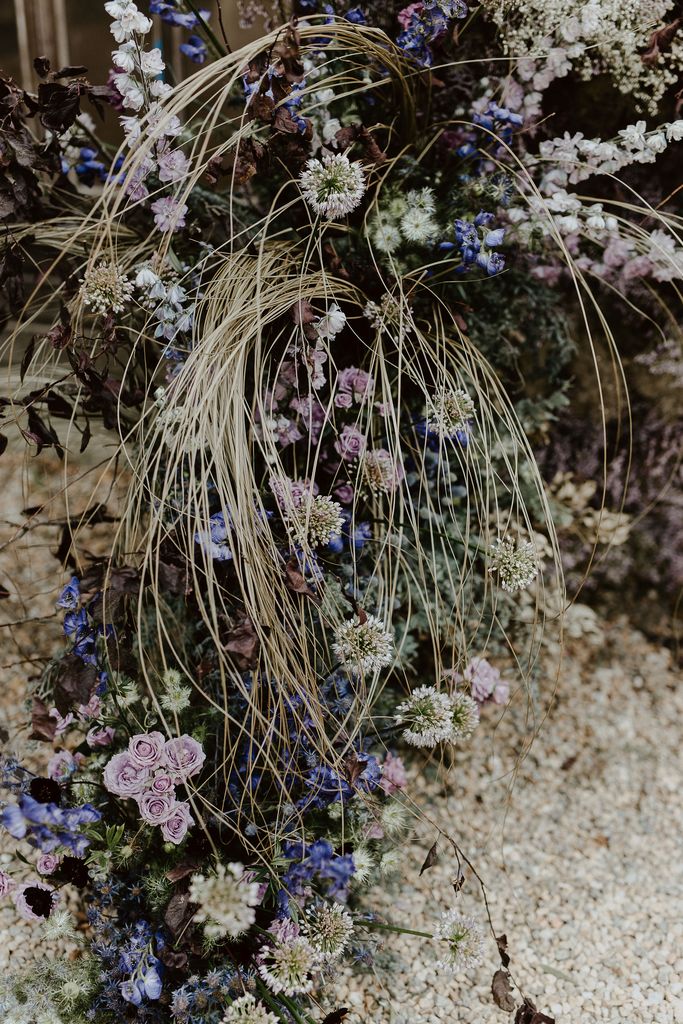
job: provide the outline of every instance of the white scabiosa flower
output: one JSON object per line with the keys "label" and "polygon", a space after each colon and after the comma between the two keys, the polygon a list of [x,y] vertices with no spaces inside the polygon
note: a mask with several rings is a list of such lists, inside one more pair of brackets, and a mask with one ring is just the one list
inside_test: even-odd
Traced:
{"label": "white scabiosa flower", "polygon": [[159,695],[159,701],[162,708],[172,713],[180,714],[190,706],[190,701],[192,690],[188,687],[183,685],[182,678],[179,672],[173,669],[169,669],[164,673],[163,680],[164,691]]}
{"label": "white scabiosa flower", "polygon": [[305,934],[311,944],[325,962],[330,963],[340,958],[347,947],[354,930],[353,920],[350,914],[344,907],[337,903],[322,903],[307,911],[305,922]]}
{"label": "white scabiosa flower", "polygon": [[410,190],[406,196],[406,205],[410,208],[418,209],[431,215],[434,213],[436,208],[434,190],[428,187],[417,190]]}
{"label": "white scabiosa flower", "polygon": [[422,686],[414,690],[407,699],[396,708],[395,717],[396,724],[404,726],[402,734],[404,740],[411,745],[420,748],[433,748],[440,742],[450,739],[452,730],[452,704],[448,694],[438,691],[434,686]]}
{"label": "white scabiosa flower", "polygon": [[309,160],[299,179],[302,194],[315,213],[331,221],[345,216],[358,206],[366,189],[364,173],[360,162],[351,162],[345,154],[326,154],[321,160],[314,158]]}
{"label": "white scabiosa flower", "polygon": [[489,573],[493,574],[497,573],[502,589],[510,593],[514,593],[527,587],[532,583],[538,572],[538,567],[533,546],[528,542],[522,542],[515,548],[513,541],[509,538],[502,539],[498,538],[491,547]]}
{"label": "white scabiosa flower", "polygon": [[407,820],[406,813],[403,806],[396,800],[390,800],[383,806],[380,819],[382,828],[387,835],[391,837],[397,836],[406,831],[407,825]]}
{"label": "white scabiosa flower", "polygon": [[222,1019],[221,1024],[278,1024],[279,1019],[251,994],[246,994],[231,1003]]}
{"label": "white scabiosa flower", "polygon": [[236,938],[249,928],[255,921],[254,907],[259,904],[259,886],[257,882],[245,880],[243,864],[238,863],[218,864],[215,874],[209,876],[199,875],[192,876],[189,892],[190,901],[199,905],[194,919],[199,923],[204,923],[207,936],[214,938],[228,937]]}
{"label": "white scabiosa flower", "polygon": [[394,642],[392,633],[387,630],[381,620],[373,615],[365,615],[364,617],[346,621],[336,628],[333,649],[335,656],[347,666],[351,671],[373,673],[392,663],[394,652]]}
{"label": "white scabiosa flower", "polygon": [[321,965],[320,957],[306,937],[298,934],[280,940],[276,938],[273,943],[262,947],[258,957],[258,969],[260,976],[271,992],[289,997],[310,992],[313,987],[313,974]]}
{"label": "white scabiosa flower", "polygon": [[478,965],[483,959],[484,938],[480,928],[473,918],[461,914],[454,910],[444,912],[434,934],[434,938],[447,943],[447,951],[436,963],[436,967],[451,975]]}
{"label": "white scabiosa flower", "polygon": [[93,313],[102,314],[123,312],[126,308],[133,293],[133,285],[115,263],[102,261],[95,267],[87,271],[81,283],[80,295],[85,305],[91,308]]}
{"label": "white scabiosa flower", "polygon": [[288,513],[287,520],[296,541],[301,544],[306,543],[312,546],[328,544],[332,538],[340,535],[344,524],[341,505],[326,495],[318,495],[302,502]]}
{"label": "white scabiosa flower", "polygon": [[378,217],[375,221],[371,231],[371,240],[374,248],[389,255],[401,246],[402,240],[401,232],[397,226],[383,217]]}
{"label": "white scabiosa flower", "polygon": [[403,237],[408,241],[420,244],[425,243],[433,239],[438,230],[438,226],[428,211],[416,206],[408,209],[401,219],[400,226]]}
{"label": "white scabiosa flower", "polygon": [[469,738],[479,723],[479,707],[476,701],[466,693],[456,693],[451,698],[451,734],[450,739],[454,741]]}
{"label": "white scabiosa flower", "polygon": [[404,855],[400,849],[392,849],[384,853],[380,860],[379,869],[380,875],[389,876],[396,873],[401,867],[403,863]]}
{"label": "white scabiosa flower", "polygon": [[431,400],[427,412],[427,427],[442,438],[450,437],[461,431],[467,430],[468,422],[475,412],[475,403],[465,390],[457,388]]}
{"label": "white scabiosa flower", "polygon": [[354,870],[352,878],[352,883],[356,886],[361,886],[365,885],[369,882],[376,867],[376,862],[371,850],[365,846],[359,845],[354,848],[352,856],[354,864]]}

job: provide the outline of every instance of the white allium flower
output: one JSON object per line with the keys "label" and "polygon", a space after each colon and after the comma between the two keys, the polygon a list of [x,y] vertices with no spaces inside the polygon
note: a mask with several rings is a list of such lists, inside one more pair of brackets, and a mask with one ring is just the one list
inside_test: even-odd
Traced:
{"label": "white allium flower", "polygon": [[133,285],[116,264],[103,260],[100,264],[86,272],[81,284],[80,294],[85,305],[91,308],[94,313],[102,314],[123,312],[128,304],[133,293]]}
{"label": "white allium flower", "polygon": [[450,437],[460,431],[466,430],[469,419],[473,416],[475,409],[475,403],[465,390],[458,388],[446,393],[436,399],[430,400],[427,412],[427,424],[429,429],[443,438]]}
{"label": "white allium flower", "polygon": [[319,955],[306,937],[300,934],[284,940],[276,940],[271,944],[262,947],[259,957],[258,971],[263,981],[275,995],[282,994],[289,997],[310,992],[313,986],[312,973],[318,969],[321,963]]}
{"label": "white allium flower", "polygon": [[363,622],[358,618],[346,621],[336,628],[333,649],[335,656],[347,666],[351,671],[373,673],[391,664],[394,654],[394,642],[392,633],[387,630],[379,618],[371,614],[365,616]]}
{"label": "white allium flower", "polygon": [[317,321],[314,325],[317,332],[320,337],[327,340],[332,339],[343,330],[347,320],[346,314],[340,308],[337,303],[332,302],[329,307],[326,314]]}
{"label": "white allium flower", "polygon": [[438,231],[438,226],[428,211],[417,206],[408,209],[401,219],[400,225],[402,234],[407,241],[417,243],[424,243],[430,241]]}
{"label": "white allium flower", "polygon": [[436,967],[448,973],[456,973],[478,965],[483,959],[484,939],[480,928],[473,918],[461,914],[454,910],[444,912],[434,934],[434,939],[446,941],[448,947],[447,952],[436,963]]}
{"label": "white allium flower", "polygon": [[239,863],[218,864],[215,874],[207,876],[199,875],[192,876],[189,892],[190,901],[199,905],[194,919],[199,923],[205,923],[205,933],[210,937],[220,938],[225,936],[235,938],[244,932],[254,923],[255,917],[254,907],[259,903],[259,886],[257,882],[244,880],[244,866]]}
{"label": "white allium flower", "polygon": [[341,957],[348,945],[354,929],[353,919],[348,911],[338,903],[321,903],[307,912],[305,923],[305,934],[312,946],[326,962],[333,962]]}
{"label": "white allium flower", "polygon": [[361,460],[362,479],[366,487],[375,495],[392,493],[400,482],[403,477],[402,467],[396,462],[390,452],[385,449],[372,449],[363,453]]}
{"label": "white allium flower", "polygon": [[422,686],[414,690],[407,699],[396,708],[395,717],[396,724],[405,726],[401,736],[410,745],[420,748],[432,748],[440,742],[450,739],[452,730],[452,709],[451,700],[448,694],[437,690],[434,686]]}
{"label": "white allium flower", "polygon": [[341,505],[326,495],[319,495],[303,501],[287,514],[288,524],[297,542],[301,544],[306,543],[312,546],[328,544],[332,538],[341,534],[344,522]]}
{"label": "white allium flower", "polygon": [[497,573],[502,588],[508,592],[513,593],[525,588],[532,583],[538,572],[538,567],[533,546],[528,542],[522,542],[515,548],[513,541],[507,536],[504,540],[497,538],[490,551],[490,566],[488,571],[492,574]]}
{"label": "white allium flower", "polygon": [[456,693],[451,698],[451,740],[466,739],[472,734],[479,723],[479,706],[473,698],[464,693]]}
{"label": "white allium flower", "polygon": [[246,994],[231,1003],[222,1019],[222,1024],[278,1024],[279,1019],[251,994]]}
{"label": "white allium flower", "polygon": [[345,154],[326,154],[321,161],[315,158],[309,160],[304,171],[300,174],[300,184],[302,193],[314,212],[330,220],[345,216],[358,206],[366,189],[364,173],[360,162],[351,162]]}
{"label": "white allium flower", "polygon": [[179,672],[173,669],[169,669],[164,673],[163,680],[164,692],[159,695],[159,702],[162,708],[172,713],[180,714],[190,706],[190,701],[192,692],[190,688],[183,685],[181,676]]}

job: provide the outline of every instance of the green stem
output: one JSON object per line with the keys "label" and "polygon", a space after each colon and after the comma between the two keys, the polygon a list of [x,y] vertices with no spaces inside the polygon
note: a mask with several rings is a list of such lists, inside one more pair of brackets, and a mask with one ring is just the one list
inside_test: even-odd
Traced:
{"label": "green stem", "polygon": [[193,0],[186,0],[187,5],[197,18],[211,45],[214,50],[219,57],[228,55],[228,52],[202,16],[199,10],[196,6]]}
{"label": "green stem", "polygon": [[413,935],[429,939],[433,939],[433,934],[421,931],[404,928],[397,926],[389,925],[371,921],[361,921],[362,926],[368,928],[392,932],[402,934]]}

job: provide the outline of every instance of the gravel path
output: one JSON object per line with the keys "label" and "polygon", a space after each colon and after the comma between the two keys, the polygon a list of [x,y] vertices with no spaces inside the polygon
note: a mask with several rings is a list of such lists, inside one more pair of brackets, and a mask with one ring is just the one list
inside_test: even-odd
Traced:
{"label": "gravel path", "polygon": [[[433,818],[457,841],[485,881],[496,933],[507,933],[512,972],[538,1008],[563,1024],[598,1021],[634,1024],[670,1024],[683,1021],[683,757],[680,742],[683,694],[668,651],[653,647],[625,621],[605,625],[595,618],[590,633],[569,641],[554,707],[510,787],[510,778],[525,736],[524,709],[512,707],[495,729],[495,720],[484,721],[454,772],[447,793],[417,776],[414,782],[423,799],[429,793]],[[385,946],[393,967],[366,974],[359,985],[341,977],[337,1002],[355,1011],[344,1022],[372,1021],[376,1024],[497,1024],[513,1018],[492,1003],[490,984],[498,959],[494,942],[488,942],[485,964],[461,977],[449,978],[434,972],[434,944],[422,939],[391,934]],[[456,898],[451,885],[458,871],[445,843],[439,861],[419,878],[419,870],[436,834],[423,827],[406,852],[406,866],[398,884],[374,903],[390,922],[430,932],[441,910],[454,905],[485,922],[484,909],[473,878]]]}
{"label": "gravel path", "polygon": [[[482,724],[442,788],[430,768],[412,773],[411,786],[443,830],[454,837],[485,881],[496,933],[507,933],[514,976],[537,1006],[563,1024],[593,1021],[664,1024],[683,1021],[683,752],[680,745],[683,695],[667,651],[652,646],[624,620],[606,625],[586,609],[570,618],[570,637],[553,707],[527,757],[518,763],[529,732],[524,699],[517,700],[506,713],[486,708]],[[373,970],[359,976],[343,969],[327,1010],[346,1005],[351,1010],[343,1024],[499,1024],[513,1019],[491,1002],[490,981],[498,964],[494,942],[489,942],[484,966],[452,979],[434,972],[434,944],[419,938],[389,934]],[[375,897],[375,906],[390,922],[431,932],[441,910],[454,906],[485,921],[483,904],[473,877],[456,897],[451,886],[458,870],[443,841],[437,863],[419,878],[419,869],[437,833],[423,824],[406,845],[402,876]],[[5,746],[31,753],[37,746],[25,741],[27,668],[15,661],[60,645],[58,622],[39,625],[2,633],[2,699],[0,723],[11,736]],[[51,615],[56,562],[46,559],[45,546],[55,548],[55,531],[27,535],[21,552],[0,553],[0,581],[35,595],[30,612]],[[17,921],[11,902],[0,904],[0,968],[30,959],[37,934],[28,922]],[[19,461],[7,454],[0,468],[5,508],[22,508],[28,503]],[[31,500],[55,490],[55,481],[37,474],[30,471]],[[4,623],[23,614],[19,601],[1,602]],[[0,836],[0,861],[9,860],[13,842]]]}

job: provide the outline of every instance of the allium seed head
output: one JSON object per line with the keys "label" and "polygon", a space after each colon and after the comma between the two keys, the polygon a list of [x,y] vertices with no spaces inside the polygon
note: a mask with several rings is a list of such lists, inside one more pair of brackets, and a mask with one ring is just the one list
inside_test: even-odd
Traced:
{"label": "allium seed head", "polygon": [[450,739],[452,728],[452,704],[448,694],[438,691],[432,686],[423,686],[415,689],[405,701],[396,708],[395,717],[396,724],[405,726],[402,735],[407,743],[419,748],[433,748],[440,742]]}
{"label": "allium seed head", "polygon": [[348,214],[358,206],[366,189],[363,167],[359,162],[351,162],[345,154],[326,154],[321,160],[314,158],[308,161],[305,169],[300,176],[300,184],[302,193],[314,212],[330,220],[338,219]]}
{"label": "allium seed head", "polygon": [[450,910],[443,913],[439,924],[434,934],[435,939],[444,941],[447,945],[447,949],[442,958],[436,962],[436,967],[448,973],[455,973],[474,967],[482,961],[484,941],[481,930],[473,918],[461,914],[454,910]]}
{"label": "allium seed head", "polygon": [[373,673],[392,663],[394,652],[394,642],[392,633],[387,631],[382,621],[374,615],[366,615],[364,622],[357,619],[347,621],[336,628],[333,647],[334,655],[352,671],[358,673],[364,672]]}
{"label": "allium seed head", "polygon": [[524,589],[532,583],[538,572],[538,567],[533,546],[528,542],[522,542],[515,548],[513,541],[509,538],[502,539],[498,538],[491,548],[489,574],[497,573],[502,589],[511,593]]}

